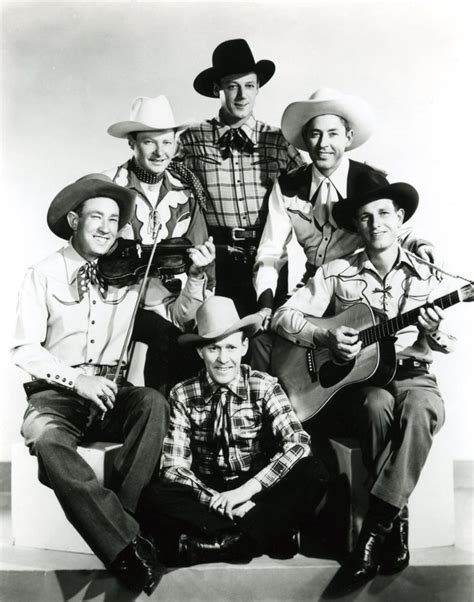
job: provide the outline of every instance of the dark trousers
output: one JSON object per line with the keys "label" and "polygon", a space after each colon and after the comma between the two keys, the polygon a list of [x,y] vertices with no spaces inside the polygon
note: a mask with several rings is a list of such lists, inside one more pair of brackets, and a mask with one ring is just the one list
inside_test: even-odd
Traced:
{"label": "dark trousers", "polygon": [[[103,422],[93,408],[90,402],[65,389],[49,388],[31,395],[22,427],[22,434],[31,453],[38,458],[39,481],[53,489],[68,519],[89,545],[95,554],[108,566],[131,541],[139,531],[138,523],[133,517],[142,491],[149,482],[160,458],[162,443],[168,427],[169,409],[166,400],[153,389],[128,386],[119,388],[114,408],[106,413]],[[106,488],[99,483],[91,467],[77,452],[77,446],[82,442],[100,441],[123,443],[122,447],[116,455],[110,484]]]}
{"label": "dark trousers", "polygon": [[416,485],[431,448],[434,435],[439,431],[444,422],[444,404],[438,388],[435,376],[422,369],[415,369],[410,371],[399,371],[395,379],[385,387],[363,387],[355,389],[332,402],[305,427],[311,433],[315,454],[327,458],[328,450],[324,448],[328,437],[354,435],[358,438],[364,462],[369,474],[367,485],[371,494],[398,508],[404,507]]}
{"label": "dark trousers", "polygon": [[175,384],[195,375],[202,368],[202,362],[195,350],[180,346],[177,341],[178,337],[182,334],[181,330],[169,321],[153,312],[140,309],[137,315],[132,340],[147,343],[148,347],[144,371],[144,381],[146,386],[154,388],[167,397],[170,390]]}
{"label": "dark trousers", "polygon": [[[144,492],[140,503],[139,512],[140,519],[151,532],[155,532],[171,558],[176,555],[178,538],[183,533],[202,537],[213,538],[223,532],[238,526],[254,544],[256,549],[263,553],[269,553],[278,547],[278,542],[293,529],[300,524],[311,520],[315,510],[325,493],[327,476],[325,469],[320,462],[312,457],[300,460],[287,475],[282,478],[275,486],[263,490],[251,499],[257,504],[243,517],[234,521],[209,510],[208,506],[200,502],[189,487],[179,484],[154,480]],[[235,489],[249,479],[249,474],[227,483],[220,479],[206,480],[207,484],[218,491]]]}

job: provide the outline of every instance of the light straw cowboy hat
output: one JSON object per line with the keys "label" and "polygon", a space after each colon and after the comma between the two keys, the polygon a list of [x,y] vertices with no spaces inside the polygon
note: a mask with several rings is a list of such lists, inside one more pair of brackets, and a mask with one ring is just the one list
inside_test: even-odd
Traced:
{"label": "light straw cowboy hat", "polygon": [[59,237],[68,240],[72,234],[67,218],[68,211],[73,211],[83,202],[91,198],[102,197],[110,198],[117,202],[120,208],[119,223],[119,230],[132,218],[135,206],[136,196],[134,192],[116,184],[105,175],[93,173],[85,176],[61,190],[51,202],[47,215],[47,222],[51,231]]}
{"label": "light straw cowboy hat", "polygon": [[282,117],[281,127],[284,137],[297,148],[307,150],[306,144],[303,137],[303,127],[307,122],[315,117],[328,114],[343,117],[348,123],[353,132],[353,139],[346,150],[350,150],[358,147],[368,140],[373,130],[374,116],[371,107],[363,100],[357,97],[345,95],[338,91],[330,88],[320,88],[313,93],[308,100],[291,103],[285,110]]}
{"label": "light straw cowboy hat", "polygon": [[256,333],[261,327],[263,320],[262,316],[258,314],[252,314],[240,319],[236,309],[234,303],[230,298],[218,296],[214,296],[207,299],[200,307],[197,311],[196,316],[198,334],[191,333],[182,335],[178,338],[178,342],[182,345],[190,345],[203,346],[228,336],[236,332],[241,331],[248,337]]}
{"label": "light straw cowboy hat", "polygon": [[181,131],[187,127],[190,123],[177,124],[174,117],[169,101],[164,95],[160,95],[155,98],[143,97],[138,97],[132,102],[130,110],[130,120],[118,122],[110,126],[107,131],[110,135],[119,138],[126,138],[131,132],[137,132],[163,130],[173,129],[176,131]]}

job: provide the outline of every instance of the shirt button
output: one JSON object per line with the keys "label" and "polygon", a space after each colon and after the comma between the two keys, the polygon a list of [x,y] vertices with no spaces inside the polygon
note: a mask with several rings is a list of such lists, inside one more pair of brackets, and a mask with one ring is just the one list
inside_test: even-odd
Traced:
{"label": "shirt button", "polygon": [[46,376],[48,377],[46,378],[48,378],[52,377],[51,376],[50,372],[49,374],[48,372]]}
{"label": "shirt button", "polygon": [[73,385],[73,381],[69,381],[68,383],[71,387]]}
{"label": "shirt button", "polygon": [[92,343],[90,344],[92,344],[96,343],[95,342],[94,338],[93,340],[92,338],[90,342]]}
{"label": "shirt button", "polygon": [[56,374],[55,379],[59,379],[60,378],[58,374],[57,376]]}
{"label": "shirt button", "polygon": [[92,363],[92,361],[94,360],[90,359],[89,358],[88,363]]}
{"label": "shirt button", "polygon": [[92,320],[91,323],[93,326],[95,324],[95,320]]}
{"label": "shirt button", "polygon": [[96,304],[96,300],[92,300],[92,304]]}
{"label": "shirt button", "polygon": [[63,377],[62,382],[66,382],[66,378],[64,378]]}

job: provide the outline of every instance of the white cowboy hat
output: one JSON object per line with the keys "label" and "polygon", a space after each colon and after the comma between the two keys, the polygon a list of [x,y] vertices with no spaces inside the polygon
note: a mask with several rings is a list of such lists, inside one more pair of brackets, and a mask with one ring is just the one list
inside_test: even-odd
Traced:
{"label": "white cowboy hat", "polygon": [[296,147],[303,150],[308,150],[302,134],[303,127],[309,120],[320,115],[330,114],[342,117],[346,120],[353,131],[353,137],[351,143],[346,150],[350,150],[358,147],[368,140],[373,130],[374,116],[371,107],[363,100],[354,96],[345,95],[336,90],[328,88],[320,88],[313,93],[308,100],[291,103],[284,111],[281,124],[282,133],[287,140]]}
{"label": "white cowboy hat", "polygon": [[126,138],[131,132],[146,131],[164,130],[173,129],[176,131],[181,131],[187,127],[190,123],[176,124],[172,110],[168,100],[164,95],[160,95],[155,98],[143,97],[138,97],[132,102],[130,110],[130,119],[127,121],[121,121],[110,126],[107,131],[110,135],[119,138]]}
{"label": "white cowboy hat", "polygon": [[240,319],[232,299],[220,296],[212,296],[205,301],[199,308],[196,313],[196,318],[198,334],[191,333],[182,335],[178,338],[178,342],[182,345],[205,345],[239,331],[243,332],[245,336],[250,336],[256,333],[261,327],[264,318],[259,314],[252,314]]}

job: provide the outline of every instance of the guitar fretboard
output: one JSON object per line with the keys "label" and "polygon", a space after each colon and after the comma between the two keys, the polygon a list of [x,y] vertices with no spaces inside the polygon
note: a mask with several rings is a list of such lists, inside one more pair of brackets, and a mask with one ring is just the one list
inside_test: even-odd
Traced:
{"label": "guitar fretboard", "polygon": [[458,290],[437,299],[433,302],[409,311],[393,318],[382,323],[374,325],[359,332],[359,337],[362,342],[362,348],[379,341],[381,339],[387,337],[392,336],[397,332],[410,325],[416,323],[421,309],[431,307],[435,305],[445,309],[461,301],[461,299]]}

